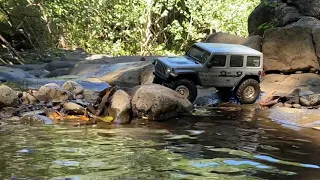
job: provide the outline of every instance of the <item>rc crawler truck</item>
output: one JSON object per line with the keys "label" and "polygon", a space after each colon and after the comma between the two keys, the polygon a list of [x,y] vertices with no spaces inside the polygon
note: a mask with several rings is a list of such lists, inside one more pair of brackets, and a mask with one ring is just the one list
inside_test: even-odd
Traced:
{"label": "rc crawler truck", "polygon": [[193,102],[197,96],[197,86],[201,86],[205,88],[210,87],[215,87],[220,92],[234,92],[234,95],[239,102],[243,104],[252,104],[257,100],[260,94],[260,84],[261,79],[264,74],[263,69],[263,54],[260,52],[251,48],[241,45],[233,44],[211,43],[195,43],[187,50],[184,56],[166,57],[156,58],[153,63],[155,67],[154,76],[155,74],[154,83],[166,86],[178,92],[190,101]]}

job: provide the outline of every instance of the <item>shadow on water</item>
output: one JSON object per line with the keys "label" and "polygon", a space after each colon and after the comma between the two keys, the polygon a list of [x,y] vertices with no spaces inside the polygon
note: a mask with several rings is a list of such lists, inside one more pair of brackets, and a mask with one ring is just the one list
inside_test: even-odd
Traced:
{"label": "shadow on water", "polygon": [[55,126],[28,126],[16,125],[12,122],[7,125],[0,127],[0,179],[94,179],[319,179],[320,175],[319,167],[320,161],[319,145],[315,139],[305,136],[307,132],[300,133],[254,115],[254,111],[248,109],[244,111],[235,110],[229,111],[199,109],[197,116],[193,116],[173,119],[167,122],[150,122],[139,120],[132,124],[119,127],[111,127],[104,129],[98,127],[76,128],[70,128]]}

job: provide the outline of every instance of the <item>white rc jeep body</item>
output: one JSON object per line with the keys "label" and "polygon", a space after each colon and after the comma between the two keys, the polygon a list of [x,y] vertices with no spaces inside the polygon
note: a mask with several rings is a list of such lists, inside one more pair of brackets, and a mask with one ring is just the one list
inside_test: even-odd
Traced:
{"label": "white rc jeep body", "polygon": [[156,58],[154,62],[155,68],[154,76],[155,75],[154,83],[161,84],[177,91],[187,98],[192,102],[197,98],[197,86],[208,87],[214,87],[219,91],[227,91],[234,90],[236,97],[241,103],[248,104],[254,103],[260,95],[260,88],[259,84],[263,75],[263,54],[260,52],[251,48],[241,45],[233,44],[211,43],[194,43],[187,51],[184,56],[168,57]]}

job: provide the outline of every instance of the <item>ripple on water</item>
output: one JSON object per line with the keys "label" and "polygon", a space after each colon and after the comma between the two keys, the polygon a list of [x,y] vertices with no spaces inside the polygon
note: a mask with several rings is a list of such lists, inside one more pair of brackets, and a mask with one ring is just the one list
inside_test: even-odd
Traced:
{"label": "ripple on water", "polygon": [[[220,116],[223,112],[216,112],[218,116],[210,116],[188,119],[180,118],[180,123],[175,127],[174,123],[161,124],[156,122],[155,128],[150,122],[146,125],[129,125],[114,129],[70,128],[55,126],[40,126],[34,127],[18,125],[5,125],[7,131],[0,136],[0,179],[8,179],[12,177],[16,179],[63,179],[67,178],[72,179],[209,179],[257,179],[261,178],[271,179],[277,177],[289,179],[304,172],[319,168],[310,157],[317,156],[312,149],[304,145],[313,143],[298,137],[286,138],[288,134],[272,134],[282,132],[276,126],[274,131],[268,131],[264,128],[260,129],[252,122],[243,122],[238,120],[236,115]],[[294,149],[294,155],[298,157],[288,158],[282,152],[291,153],[288,148]],[[288,166],[293,172],[289,171]]]}

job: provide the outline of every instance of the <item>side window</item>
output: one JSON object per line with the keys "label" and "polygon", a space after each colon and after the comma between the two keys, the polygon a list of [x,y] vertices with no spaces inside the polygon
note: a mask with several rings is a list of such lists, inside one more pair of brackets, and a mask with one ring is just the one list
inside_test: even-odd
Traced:
{"label": "side window", "polygon": [[260,57],[258,56],[248,56],[247,59],[247,65],[245,66],[250,67],[260,67]]}
{"label": "side window", "polygon": [[210,61],[211,66],[214,67],[225,67],[226,63],[226,55],[214,55]]}
{"label": "side window", "polygon": [[230,67],[243,67],[243,63],[244,57],[240,55],[231,55],[230,60]]}

